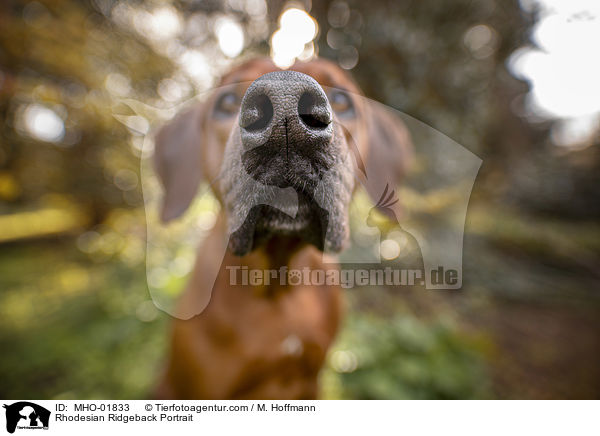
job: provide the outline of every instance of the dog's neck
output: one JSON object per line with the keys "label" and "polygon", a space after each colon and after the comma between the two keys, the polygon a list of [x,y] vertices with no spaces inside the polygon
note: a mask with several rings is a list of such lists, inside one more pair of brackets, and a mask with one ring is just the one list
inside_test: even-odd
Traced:
{"label": "dog's neck", "polygon": [[[285,271],[290,270],[305,264],[307,256],[314,256],[318,250],[299,237],[293,236],[276,235],[271,237],[266,241],[258,246],[248,254],[243,256],[236,256],[229,252],[226,254],[222,268],[232,265],[237,265],[248,268],[249,270],[256,269],[264,271],[269,270]],[[274,280],[270,285],[254,286],[250,287],[253,294],[261,296],[265,298],[271,298],[277,295],[291,291],[294,288],[288,285],[283,286],[279,284],[279,280]]]}
{"label": "dog's neck", "polygon": [[[223,285],[219,287],[219,292],[229,293],[231,289],[227,285],[231,267],[238,267],[263,271],[270,270],[284,270],[301,269],[307,266],[317,267],[322,262],[324,254],[315,247],[307,243],[298,237],[290,237],[281,235],[272,237],[249,253],[243,256],[237,256],[227,250],[223,259],[211,258],[207,256],[198,256],[204,260],[195,270],[196,273],[191,284],[188,288],[188,292],[201,292],[210,294],[206,281],[206,270],[214,268],[219,269],[220,280],[224,280]],[[199,253],[206,253],[217,252],[216,247],[223,242],[223,236],[226,232],[227,220],[225,215],[222,211],[218,217],[215,226],[206,240],[199,248]],[[279,285],[279,279],[272,286],[255,286],[249,287],[254,295],[263,295],[267,297],[289,291],[296,287],[287,285],[283,286]],[[337,267],[332,258],[331,268]]]}
{"label": "dog's neck", "polygon": [[270,265],[270,269],[278,269],[283,266],[288,266],[293,255],[309,244],[297,237],[278,236],[274,236],[257,249],[269,260]]}
{"label": "dog's neck", "polygon": [[[251,266],[260,264],[270,269],[278,269],[283,266],[289,266],[290,260],[296,253],[311,245],[298,236],[274,235],[259,245],[249,253],[243,256],[234,256],[228,248],[225,258],[235,265]],[[215,238],[218,238],[227,231],[227,217],[222,211],[218,217],[212,232]],[[225,261],[222,265],[226,266]]]}

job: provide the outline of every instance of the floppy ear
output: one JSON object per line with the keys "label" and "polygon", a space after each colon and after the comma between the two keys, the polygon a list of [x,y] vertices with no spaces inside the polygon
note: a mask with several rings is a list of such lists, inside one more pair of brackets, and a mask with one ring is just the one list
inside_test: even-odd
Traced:
{"label": "floppy ear", "polygon": [[178,115],[171,121],[160,129],[155,138],[154,166],[164,190],[164,196],[160,215],[163,222],[167,222],[180,216],[190,205],[197,191],[202,178],[200,145],[201,139],[201,130],[203,107],[199,104]]}
{"label": "floppy ear", "polygon": [[378,201],[388,186],[393,189],[401,182],[413,160],[413,147],[409,132],[401,118],[390,109],[374,101],[368,101],[367,110],[368,154],[366,158],[366,188],[374,203]]}

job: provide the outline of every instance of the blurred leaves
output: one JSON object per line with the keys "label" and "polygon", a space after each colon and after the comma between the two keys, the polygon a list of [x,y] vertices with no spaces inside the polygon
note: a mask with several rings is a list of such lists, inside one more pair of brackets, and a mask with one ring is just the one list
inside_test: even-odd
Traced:
{"label": "blurred leaves", "polygon": [[[142,101],[155,97],[157,82],[173,73],[173,64],[169,59],[159,54],[142,38],[134,32],[119,29],[91,3],[66,1],[7,1],[0,8],[0,18],[3,30],[0,34],[0,69],[1,75],[0,110],[5,121],[0,126],[0,167],[10,171],[20,190],[3,196],[7,201],[0,210],[14,210],[48,192],[71,195],[76,201],[89,207],[94,220],[101,220],[112,207],[140,205],[139,196],[128,195],[112,183],[115,175],[121,169],[137,170],[139,159],[135,149],[130,145],[129,132],[114,119],[111,108],[117,98],[130,94]],[[31,138],[23,126],[22,111],[34,104],[60,115],[64,123],[65,133],[54,145]]]}
{"label": "blurred leaves", "polygon": [[375,316],[354,314],[349,320],[329,359],[329,371],[337,374],[338,382],[332,373],[324,374],[325,390],[335,397],[336,383],[338,392],[343,398],[360,399],[424,399],[481,398],[487,396],[489,387],[483,361],[479,355],[483,348],[473,339],[456,329],[438,322],[426,323],[408,314],[398,315],[388,319]]}
{"label": "blurred leaves", "polygon": [[[467,0],[448,2],[414,0],[398,2],[381,0],[369,2],[367,6],[358,1],[338,2],[314,2],[313,11],[321,26],[319,42],[320,54],[334,59],[343,56],[342,47],[357,47],[359,55],[359,64],[352,72],[367,95],[372,98],[409,114],[451,137],[484,159],[497,151],[496,147],[512,147],[505,139],[516,131],[522,138],[530,135],[529,127],[510,111],[510,103],[516,96],[526,91],[527,86],[510,75],[504,62],[514,50],[528,42],[528,33],[535,17],[522,11],[516,0],[507,1],[485,0],[474,2]],[[349,16],[342,27],[331,17],[335,4],[347,4],[351,10]],[[343,40],[338,44],[331,44],[332,35]]]}
{"label": "blurred leaves", "polygon": [[[149,302],[146,286],[139,279],[143,265],[133,268],[115,259],[104,263],[90,263],[87,256],[73,252],[68,244],[39,244],[33,245],[20,245],[0,252],[0,275],[3,289],[0,295],[0,346],[5,351],[0,362],[1,383],[0,394],[3,398],[22,398],[34,396],[38,398],[143,398],[148,396],[158,372],[166,338],[166,318]],[[35,276],[22,274],[36,270]]]}

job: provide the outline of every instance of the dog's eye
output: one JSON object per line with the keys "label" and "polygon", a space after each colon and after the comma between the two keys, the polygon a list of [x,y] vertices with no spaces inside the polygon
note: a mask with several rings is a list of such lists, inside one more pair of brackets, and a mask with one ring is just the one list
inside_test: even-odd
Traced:
{"label": "dog's eye", "polygon": [[219,97],[215,106],[214,112],[216,117],[221,118],[226,118],[230,117],[238,113],[240,103],[239,99],[236,94],[232,92],[228,92],[223,94]]}
{"label": "dog's eye", "polygon": [[336,90],[332,92],[329,98],[332,109],[339,115],[337,116],[348,117],[354,115],[354,106],[350,97],[346,92]]}

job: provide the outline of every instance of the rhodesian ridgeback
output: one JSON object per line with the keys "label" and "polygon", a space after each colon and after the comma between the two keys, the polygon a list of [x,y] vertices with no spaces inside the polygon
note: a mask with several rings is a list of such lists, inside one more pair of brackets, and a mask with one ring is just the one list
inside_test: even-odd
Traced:
{"label": "rhodesian ridgeback", "polygon": [[[281,285],[278,280],[264,285],[232,284],[227,266],[237,266],[252,269],[330,269],[336,262],[328,254],[344,249],[349,239],[349,203],[358,183],[357,170],[370,179],[367,189],[376,202],[385,186],[400,182],[411,153],[410,138],[403,122],[393,114],[361,97],[361,91],[348,73],[329,61],[320,59],[298,64],[283,72],[268,59],[256,59],[241,64],[223,77],[219,86],[207,100],[178,115],[156,135],[155,168],[164,190],[161,218],[166,222],[181,217],[196,196],[200,183],[213,181],[213,193],[222,206],[215,225],[200,247],[192,276],[179,302],[184,307],[200,294],[213,293],[204,312],[188,320],[174,319],[168,362],[156,396],[168,399],[312,399],[318,396],[318,375],[338,329],[343,309],[342,289],[337,285]],[[246,216],[239,216],[241,208],[254,194],[243,181],[248,177],[261,184],[293,189],[297,194],[297,213],[293,216],[267,205],[254,206]],[[214,248],[227,232],[231,235],[224,259],[214,257]],[[219,269],[214,285],[203,277],[208,267]],[[241,223],[234,231],[231,222]]]}

